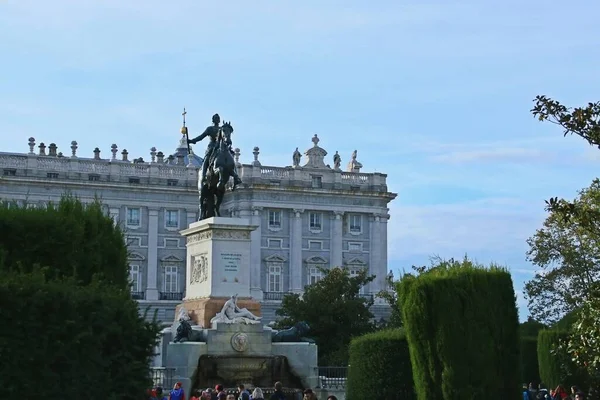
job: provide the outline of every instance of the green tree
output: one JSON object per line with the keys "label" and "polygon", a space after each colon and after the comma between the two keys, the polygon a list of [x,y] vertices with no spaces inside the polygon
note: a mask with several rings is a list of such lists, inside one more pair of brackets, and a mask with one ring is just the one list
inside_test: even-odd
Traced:
{"label": "green tree", "polygon": [[521,336],[533,336],[537,337],[540,330],[549,328],[546,325],[534,319],[530,316],[527,320],[519,325],[519,332]]}
{"label": "green tree", "polygon": [[391,329],[370,333],[353,339],[350,345],[350,365],[347,384],[347,400],[361,400],[375,397],[385,399],[405,398],[409,399],[414,397],[414,388],[409,348],[404,331],[400,329]]}
{"label": "green tree", "polygon": [[600,385],[600,299],[595,292],[595,297],[588,299],[577,312],[577,318],[576,323],[572,326],[569,337],[560,343],[560,349],[570,354],[573,361],[579,366],[585,369],[592,383],[597,386]]}
{"label": "green tree", "polygon": [[128,253],[123,232],[103,211],[101,203],[97,200],[86,206],[75,198],[67,195],[62,198],[58,204],[43,208],[16,207],[6,203],[0,206],[0,232],[7,233],[0,235],[0,270],[29,272],[34,265],[46,266],[45,272],[48,278],[59,279],[63,277],[72,277],[85,286],[95,280],[100,280],[124,289],[129,288]]}
{"label": "green tree", "polygon": [[277,327],[288,327],[305,320],[311,328],[310,336],[315,339],[319,347],[319,365],[347,365],[348,359],[348,346],[352,338],[369,332],[374,329],[373,315],[369,309],[373,301],[360,296],[360,289],[376,277],[368,276],[366,271],[362,271],[357,275],[351,277],[347,268],[333,268],[329,270],[323,269],[323,278],[314,284],[306,286],[303,295],[293,294],[286,295],[283,299],[281,307],[276,313],[283,318],[278,322]]}
{"label": "green tree", "polygon": [[[546,201],[546,209],[551,212],[542,229],[536,233],[532,242],[536,247],[532,255],[538,258],[538,265],[544,266],[547,272],[543,277],[537,276],[526,287],[532,314],[546,316],[548,320],[555,320],[562,316],[545,313],[542,308],[544,305],[555,306],[550,302],[553,298],[558,304],[553,311],[574,312],[571,332],[559,347],[567,351],[578,365],[586,368],[596,385],[600,382],[597,374],[600,369],[600,326],[600,287],[598,283],[600,276],[600,250],[600,181],[595,178],[590,187],[581,191],[579,197],[572,201],[555,197]],[[570,108],[545,96],[537,96],[532,114],[541,121],[548,121],[561,127],[565,136],[569,134],[581,137],[591,145],[600,148],[600,102],[589,103],[584,107]],[[560,292],[544,277],[552,272],[559,278],[554,286],[563,285]],[[543,283],[535,288],[537,281]]]}
{"label": "green tree", "polygon": [[[402,317],[402,311],[399,302],[399,284],[404,276],[417,276],[431,269],[451,263],[455,262],[453,258],[447,261],[443,259],[438,254],[430,257],[430,266],[418,266],[412,265],[411,268],[413,272],[408,275],[404,272],[402,276],[395,280],[391,280],[388,278],[387,282],[391,290],[383,290],[377,293],[376,296],[384,300],[389,306],[391,311],[390,316],[386,322],[379,325],[378,328],[383,329],[391,329],[400,328],[403,326]],[[464,260],[468,261],[468,257],[465,253]]]}
{"label": "green tree", "polygon": [[529,316],[528,320],[519,325],[520,349],[520,358],[521,382],[525,383],[534,382],[539,382],[540,378],[537,343],[538,341],[538,335],[540,331],[548,327]]}
{"label": "green tree", "polygon": [[418,399],[437,400],[490,398],[497,399],[516,396],[519,376],[519,364],[518,315],[515,295],[511,275],[506,269],[493,265],[488,268],[467,259],[460,261],[445,261],[417,276],[406,275],[400,283],[400,300],[407,340],[410,348],[412,368]]}
{"label": "green tree", "polygon": [[387,282],[391,290],[382,290],[377,293],[376,296],[382,299],[387,303],[391,310],[389,318],[382,324],[378,324],[378,328],[383,329],[400,328],[402,325],[402,321],[401,310],[399,306],[398,299],[398,286],[399,280],[392,280],[388,278]]}
{"label": "green tree", "polygon": [[71,399],[89,397],[88,393],[99,393],[104,400],[141,400],[151,384],[148,366],[153,355],[160,327],[154,322],[146,322],[139,313],[137,302],[131,299],[128,291],[100,283],[81,286],[71,278],[48,280],[43,272],[31,267],[32,272],[28,274],[0,271],[0,320],[6,322],[0,325],[0,352],[2,359],[0,366],[0,389],[4,398],[22,398]]}
{"label": "green tree", "polygon": [[[593,289],[597,289],[600,276],[600,231],[590,225],[582,225],[578,217],[567,215],[560,209],[551,209],[543,225],[528,241],[530,248],[527,254],[528,259],[541,270],[534,278],[525,284],[525,292],[529,302],[529,307],[532,315],[539,320],[549,323],[555,322],[584,303]],[[600,208],[600,182],[597,178],[589,188],[583,189],[572,204],[579,210]]]}

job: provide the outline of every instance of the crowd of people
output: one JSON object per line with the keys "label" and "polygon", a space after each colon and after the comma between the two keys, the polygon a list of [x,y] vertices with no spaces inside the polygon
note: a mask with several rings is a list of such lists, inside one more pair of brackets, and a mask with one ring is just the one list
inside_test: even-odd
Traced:
{"label": "crowd of people", "polygon": [[[267,399],[261,388],[257,387],[251,391],[242,384],[238,385],[236,393],[227,392],[222,384],[216,385],[214,389],[210,388],[203,390],[194,390],[189,398],[187,399],[183,389],[181,382],[177,382],[171,391],[167,395],[162,387],[156,387],[150,391],[149,396],[150,400],[289,400],[283,391],[283,386],[281,382],[274,383],[274,391]],[[304,389],[301,400],[319,400],[313,390],[309,389]],[[338,400],[336,396],[331,395],[325,400]]]}
{"label": "crowd of people", "polygon": [[559,385],[553,390],[548,390],[544,384],[535,385],[533,382],[528,385],[524,383],[523,388],[523,400],[586,400],[586,396],[584,392],[580,390],[577,386],[572,386],[569,393],[563,385]]}

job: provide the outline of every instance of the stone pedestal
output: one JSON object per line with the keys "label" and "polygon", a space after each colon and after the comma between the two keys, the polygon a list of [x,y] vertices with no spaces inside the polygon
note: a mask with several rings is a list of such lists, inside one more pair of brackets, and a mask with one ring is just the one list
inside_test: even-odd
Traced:
{"label": "stone pedestal", "polygon": [[186,237],[187,243],[186,270],[186,296],[182,304],[178,306],[176,312],[177,317],[180,307],[185,307],[194,323],[206,328],[210,327],[210,321],[222,308],[225,302],[234,294],[238,295],[238,307],[247,309],[255,315],[260,316],[260,303],[250,297],[250,270],[251,234],[257,227],[244,218],[234,218],[214,217],[190,224],[189,228],[180,232]]}

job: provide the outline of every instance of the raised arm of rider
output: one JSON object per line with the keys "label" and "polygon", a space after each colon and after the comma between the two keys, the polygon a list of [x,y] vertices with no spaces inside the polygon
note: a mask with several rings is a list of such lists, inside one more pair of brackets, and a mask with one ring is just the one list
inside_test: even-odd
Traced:
{"label": "raised arm of rider", "polygon": [[206,137],[210,134],[209,133],[210,129],[208,127],[202,134],[193,139],[190,139],[188,143],[195,144],[200,141],[201,141]]}

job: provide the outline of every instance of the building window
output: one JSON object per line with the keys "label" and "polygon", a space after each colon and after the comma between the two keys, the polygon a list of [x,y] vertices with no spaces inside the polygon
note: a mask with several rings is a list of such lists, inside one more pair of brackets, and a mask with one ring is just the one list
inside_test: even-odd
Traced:
{"label": "building window", "polygon": [[126,245],[129,247],[140,247],[141,245],[141,238],[139,237],[126,237]]}
{"label": "building window", "polygon": [[177,186],[178,182],[179,181],[174,179],[170,179],[168,180],[167,181],[167,186]]}
{"label": "building window", "polygon": [[311,177],[312,187],[315,188],[322,188],[322,178],[323,177],[314,175],[312,176]]}
{"label": "building window", "polygon": [[178,293],[178,266],[165,266],[164,269],[164,292],[169,293]]}
{"label": "building window", "polygon": [[165,247],[171,247],[178,248],[179,246],[179,239],[165,239]]}
{"label": "building window", "polygon": [[179,211],[177,210],[166,210],[165,213],[165,227],[168,228],[178,228],[179,226]]}
{"label": "building window", "polygon": [[311,232],[321,232],[322,230],[322,215],[321,213],[317,213],[311,212],[309,215],[309,228]]}
{"label": "building window", "polygon": [[277,229],[277,230],[281,229],[281,225],[282,213],[280,210],[270,210],[268,213],[268,227],[271,229]]}
{"label": "building window", "polygon": [[53,179],[57,179],[59,178],[59,174],[58,173],[50,172],[48,173],[47,174],[47,178]]}
{"label": "building window", "polygon": [[269,248],[282,248],[282,239],[267,239],[267,244]]}
{"label": "building window", "polygon": [[141,225],[141,209],[139,208],[129,208],[129,206],[126,210],[126,225],[129,227],[140,227]]}
{"label": "building window", "polygon": [[282,263],[278,262],[270,262],[267,264],[268,268],[268,272],[267,277],[268,275],[267,290],[269,292],[283,292],[282,284],[283,278],[282,270],[283,272],[283,267]]}
{"label": "building window", "polygon": [[141,273],[140,266],[138,265],[130,265],[130,275],[131,287],[131,291],[135,293],[138,293],[142,291],[141,286]]}
{"label": "building window", "polygon": [[310,241],[309,240],[308,245],[309,250],[322,250],[323,246],[323,243],[320,241]]}
{"label": "building window", "polygon": [[6,176],[16,176],[16,170],[14,169],[4,169],[3,171],[3,175]]}
{"label": "building window", "polygon": [[98,181],[100,180],[100,176],[99,175],[95,175],[91,174],[89,175],[88,176],[88,180],[91,181]]}
{"label": "building window", "polygon": [[352,234],[360,234],[362,231],[362,216],[359,214],[350,214],[348,217],[349,232]]}
{"label": "building window", "polygon": [[129,178],[129,183],[132,184],[140,184],[140,179],[138,178]]}
{"label": "building window", "polygon": [[362,243],[353,242],[349,242],[348,245],[348,250],[351,252],[362,252]]}
{"label": "building window", "polygon": [[322,271],[317,267],[315,266],[309,266],[308,270],[309,274],[308,279],[308,284],[311,285],[316,283],[322,279],[323,275]]}

